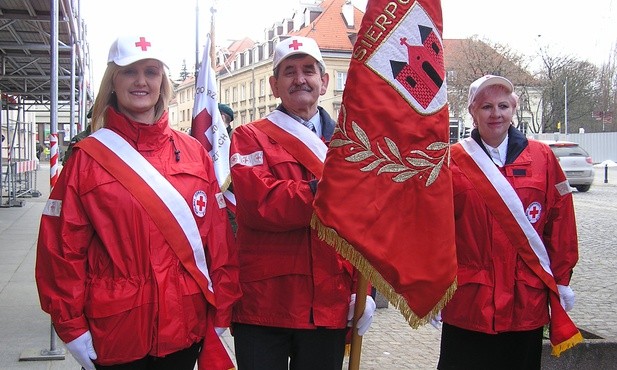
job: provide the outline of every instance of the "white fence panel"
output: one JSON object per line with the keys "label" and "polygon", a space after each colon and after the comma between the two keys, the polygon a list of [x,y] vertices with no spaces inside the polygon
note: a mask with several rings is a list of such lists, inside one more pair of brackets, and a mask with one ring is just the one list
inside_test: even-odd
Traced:
{"label": "white fence panel", "polygon": [[533,137],[540,140],[565,140],[575,142],[582,146],[590,155],[594,163],[600,163],[606,160],[611,160],[617,162],[617,132],[610,132],[606,133],[596,133],[568,134],[568,135],[556,133],[533,134]]}

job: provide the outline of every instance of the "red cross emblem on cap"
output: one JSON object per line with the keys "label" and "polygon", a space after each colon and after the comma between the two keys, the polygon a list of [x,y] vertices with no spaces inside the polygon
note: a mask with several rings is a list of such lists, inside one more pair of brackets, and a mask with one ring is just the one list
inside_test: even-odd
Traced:
{"label": "red cross emblem on cap", "polygon": [[299,42],[298,42],[295,38],[289,46],[290,49],[292,49],[292,48],[297,51],[303,44]]}
{"label": "red cross emblem on cap", "polygon": [[136,48],[137,47],[141,47],[142,52],[143,51],[147,51],[147,48],[151,46],[151,43],[146,41],[145,37],[140,37],[140,41],[135,43]]}

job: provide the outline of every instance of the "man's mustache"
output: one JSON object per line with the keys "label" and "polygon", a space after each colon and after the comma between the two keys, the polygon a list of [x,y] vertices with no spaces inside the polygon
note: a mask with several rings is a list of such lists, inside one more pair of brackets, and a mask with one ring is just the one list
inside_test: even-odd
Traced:
{"label": "man's mustache", "polygon": [[289,93],[293,93],[299,91],[304,91],[311,92],[314,90],[307,85],[300,85],[298,86],[294,86],[290,88]]}

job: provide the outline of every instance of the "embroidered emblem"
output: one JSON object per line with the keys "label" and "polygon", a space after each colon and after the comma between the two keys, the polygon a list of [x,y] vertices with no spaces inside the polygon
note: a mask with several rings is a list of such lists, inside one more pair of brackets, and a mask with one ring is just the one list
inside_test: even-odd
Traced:
{"label": "embroidered emblem", "polygon": [[350,122],[357,141],[351,138],[347,131],[347,116],[346,107],[341,105],[341,125],[336,130],[341,132],[344,139],[333,139],[329,146],[333,148],[348,146],[351,154],[345,158],[346,161],[356,163],[371,159],[371,162],[359,170],[363,172],[369,172],[377,169],[377,175],[388,173],[396,174],[391,180],[400,184],[418,175],[419,180],[426,179],[425,186],[430,186],[437,178],[446,160],[449,156],[449,144],[445,142],[434,142],[428,145],[425,152],[421,150],[410,150],[409,154],[403,158],[400,150],[394,141],[388,137],[384,137],[387,151],[377,143],[377,151],[373,150],[368,134],[354,121]]}
{"label": "embroidered emblem", "polygon": [[220,209],[226,208],[226,202],[223,193],[219,193],[216,193],[215,197],[217,201],[219,208]]}
{"label": "embroidered emblem", "polygon": [[566,180],[562,182],[555,185],[556,189],[562,197],[563,196],[572,192],[572,188],[569,185],[568,181]]}
{"label": "embroidered emblem", "polygon": [[527,217],[529,221],[533,224],[537,222],[540,219],[542,208],[541,204],[538,202],[533,202],[527,207],[526,212]]}
{"label": "embroidered emblem", "polygon": [[230,168],[237,164],[240,165],[247,166],[251,167],[263,164],[263,151],[259,151],[246,155],[242,155],[238,153],[233,154],[230,159]]}
{"label": "embroidered emblem", "polygon": [[62,202],[61,200],[49,199],[46,203],[42,213],[44,215],[56,217],[59,217],[61,212]]}
{"label": "embroidered emblem", "polygon": [[416,2],[389,36],[383,42],[372,56],[366,61],[366,65],[372,69],[398,91],[401,96],[415,109],[422,114],[430,114],[438,111],[447,103],[447,94],[442,40],[433,21],[421,6]]}
{"label": "embroidered emblem", "polygon": [[206,213],[207,197],[205,192],[201,190],[199,190],[194,194],[193,199],[193,209],[195,214],[199,217],[204,217],[205,213]]}

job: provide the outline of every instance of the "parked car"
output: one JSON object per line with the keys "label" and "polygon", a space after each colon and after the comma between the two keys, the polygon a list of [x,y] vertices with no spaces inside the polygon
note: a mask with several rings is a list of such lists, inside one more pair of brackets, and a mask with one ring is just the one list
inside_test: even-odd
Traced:
{"label": "parked car", "polygon": [[558,159],[562,169],[565,174],[570,186],[575,188],[580,192],[587,192],[590,188],[593,182],[594,174],[593,162],[591,157],[578,143],[566,141],[543,141],[549,145]]}

